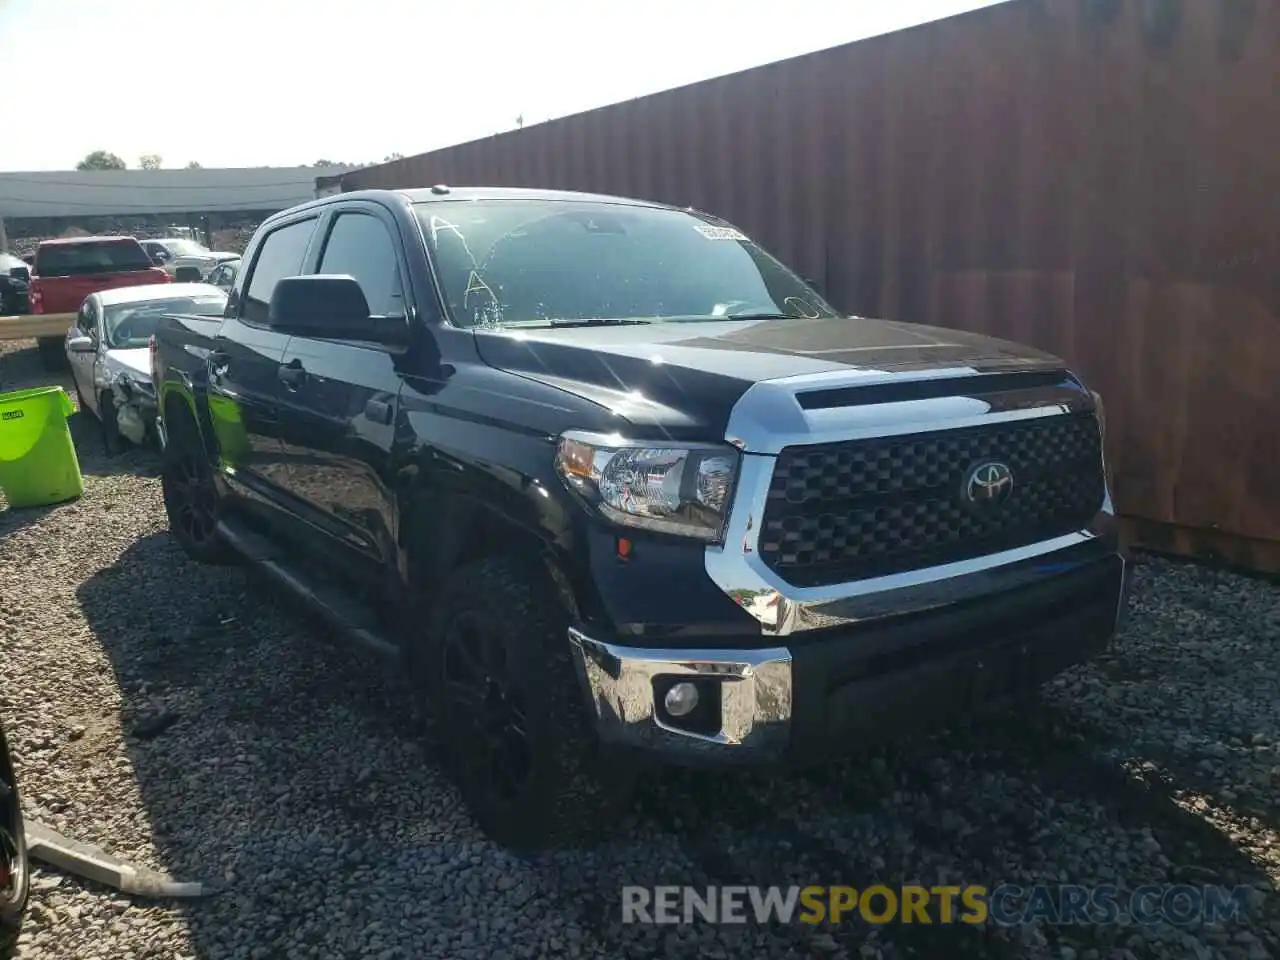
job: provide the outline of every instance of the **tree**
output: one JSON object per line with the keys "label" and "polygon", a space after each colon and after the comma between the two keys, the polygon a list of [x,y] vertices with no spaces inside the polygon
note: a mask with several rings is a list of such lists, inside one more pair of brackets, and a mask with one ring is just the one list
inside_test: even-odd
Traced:
{"label": "tree", "polygon": [[325,159],[321,159],[314,162],[311,167],[319,167],[336,166],[341,165],[329,160]]}
{"label": "tree", "polygon": [[386,156],[382,162],[386,163],[396,161],[404,158],[404,154],[397,152],[392,152]]}
{"label": "tree", "polygon": [[127,164],[118,156],[105,150],[96,150],[87,155],[77,164],[76,169],[81,171],[102,170],[127,170]]}
{"label": "tree", "polygon": [[144,154],[139,159],[139,168],[145,170],[157,170],[161,168],[162,164],[162,157],[157,154]]}
{"label": "tree", "polygon": [[201,169],[202,165],[196,160],[192,160],[187,163],[186,169]]}

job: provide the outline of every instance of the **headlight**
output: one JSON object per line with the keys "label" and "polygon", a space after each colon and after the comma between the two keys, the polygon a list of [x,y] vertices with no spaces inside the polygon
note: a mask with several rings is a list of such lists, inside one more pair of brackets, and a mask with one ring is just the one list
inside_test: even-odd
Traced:
{"label": "headlight", "polygon": [[555,465],[567,486],[603,516],[621,525],[716,542],[722,537],[739,460],[738,452],[733,447],[705,444],[633,445],[618,437],[571,432],[560,438]]}

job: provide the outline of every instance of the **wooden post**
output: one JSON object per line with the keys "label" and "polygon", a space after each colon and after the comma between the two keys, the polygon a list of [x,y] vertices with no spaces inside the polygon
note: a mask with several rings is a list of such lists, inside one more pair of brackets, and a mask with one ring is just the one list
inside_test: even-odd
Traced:
{"label": "wooden post", "polygon": [[7,233],[5,227],[4,217],[0,217],[0,254],[7,254],[9,249]]}

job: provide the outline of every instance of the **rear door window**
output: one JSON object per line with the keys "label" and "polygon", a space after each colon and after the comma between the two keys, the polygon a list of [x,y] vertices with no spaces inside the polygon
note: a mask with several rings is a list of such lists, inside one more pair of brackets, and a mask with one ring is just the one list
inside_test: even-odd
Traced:
{"label": "rear door window", "polygon": [[312,218],[273,229],[263,240],[249,276],[241,313],[244,319],[256,323],[267,323],[270,299],[279,280],[300,274],[308,246],[317,221]]}
{"label": "rear door window", "polygon": [[138,241],[131,239],[116,240],[81,243],[62,243],[41,246],[37,251],[35,273],[42,277],[61,277],[149,270],[153,265]]}

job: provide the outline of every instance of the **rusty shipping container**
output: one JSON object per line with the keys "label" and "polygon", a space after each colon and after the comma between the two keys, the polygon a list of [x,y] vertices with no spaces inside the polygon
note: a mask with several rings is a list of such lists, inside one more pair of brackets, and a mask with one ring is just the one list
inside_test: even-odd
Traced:
{"label": "rusty shipping container", "polygon": [[1109,459],[1121,512],[1138,520],[1142,536],[1182,550],[1225,550],[1245,565],[1275,567],[1280,559],[1280,88],[1280,4],[1273,0],[1011,0],[1003,5],[344,175],[343,188],[420,186],[435,183],[537,186],[630,195],[707,209],[734,221],[805,275],[821,278],[834,302],[853,313],[963,328],[1030,343],[1065,356],[1107,398]]}

